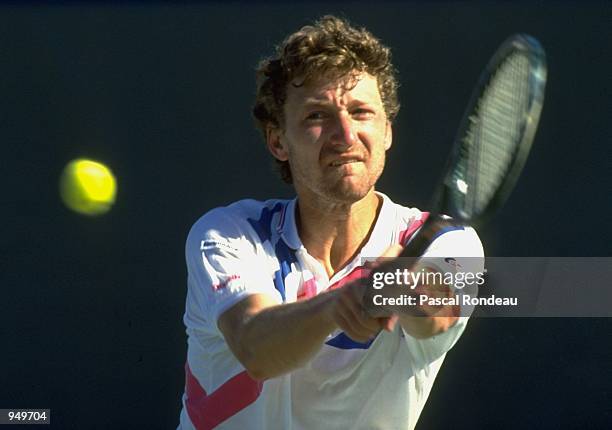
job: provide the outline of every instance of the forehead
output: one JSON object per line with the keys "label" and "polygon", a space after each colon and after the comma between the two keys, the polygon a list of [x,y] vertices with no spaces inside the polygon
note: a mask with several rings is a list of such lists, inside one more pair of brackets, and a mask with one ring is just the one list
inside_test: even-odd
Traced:
{"label": "forehead", "polygon": [[289,84],[287,91],[286,107],[296,107],[309,104],[324,103],[331,103],[337,105],[344,105],[347,103],[356,101],[371,104],[382,104],[382,102],[376,78],[366,73],[362,73],[358,75],[329,80],[323,78],[316,80],[310,80],[302,85],[296,86],[300,81],[295,81]]}

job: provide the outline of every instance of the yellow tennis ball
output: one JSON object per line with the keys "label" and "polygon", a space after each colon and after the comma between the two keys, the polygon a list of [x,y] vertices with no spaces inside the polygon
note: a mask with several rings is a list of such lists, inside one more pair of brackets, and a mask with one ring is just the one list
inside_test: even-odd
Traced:
{"label": "yellow tennis ball", "polygon": [[67,207],[81,214],[90,215],[99,215],[108,212],[111,208],[115,201],[117,187],[115,178],[109,168],[103,164],[92,160],[84,159],[76,159],[67,164],[62,173],[60,180],[60,195]]}

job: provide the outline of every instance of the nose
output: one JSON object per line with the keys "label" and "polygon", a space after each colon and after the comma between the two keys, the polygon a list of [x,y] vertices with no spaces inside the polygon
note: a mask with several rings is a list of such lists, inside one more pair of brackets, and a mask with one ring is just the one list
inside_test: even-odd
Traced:
{"label": "nose", "polygon": [[334,145],[340,148],[347,148],[354,145],[357,140],[356,131],[354,125],[349,116],[340,114],[337,118],[334,130],[332,136],[332,141]]}

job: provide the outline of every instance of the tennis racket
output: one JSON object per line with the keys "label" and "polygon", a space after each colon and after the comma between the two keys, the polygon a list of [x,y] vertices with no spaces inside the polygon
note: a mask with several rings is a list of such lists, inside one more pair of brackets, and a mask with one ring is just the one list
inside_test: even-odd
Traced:
{"label": "tennis racket", "polygon": [[[430,215],[417,233],[407,245],[399,257],[419,258],[435,238],[447,227],[461,225],[482,225],[506,200],[512,191],[526,161],[536,132],[543,103],[547,71],[545,53],[541,45],[535,38],[522,34],[510,37],[498,48],[482,73],[469,102],[459,128],[441,180],[434,195]],[[372,288],[368,288],[364,302],[370,314],[379,313],[369,299],[373,293]],[[451,219],[441,216],[448,215]]]}

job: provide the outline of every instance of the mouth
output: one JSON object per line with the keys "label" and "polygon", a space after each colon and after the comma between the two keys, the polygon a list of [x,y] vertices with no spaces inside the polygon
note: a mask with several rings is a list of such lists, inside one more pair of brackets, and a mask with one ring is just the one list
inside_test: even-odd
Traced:
{"label": "mouth", "polygon": [[344,159],[340,159],[332,161],[329,165],[332,167],[337,167],[349,164],[363,162],[363,160],[359,158],[342,158]]}

